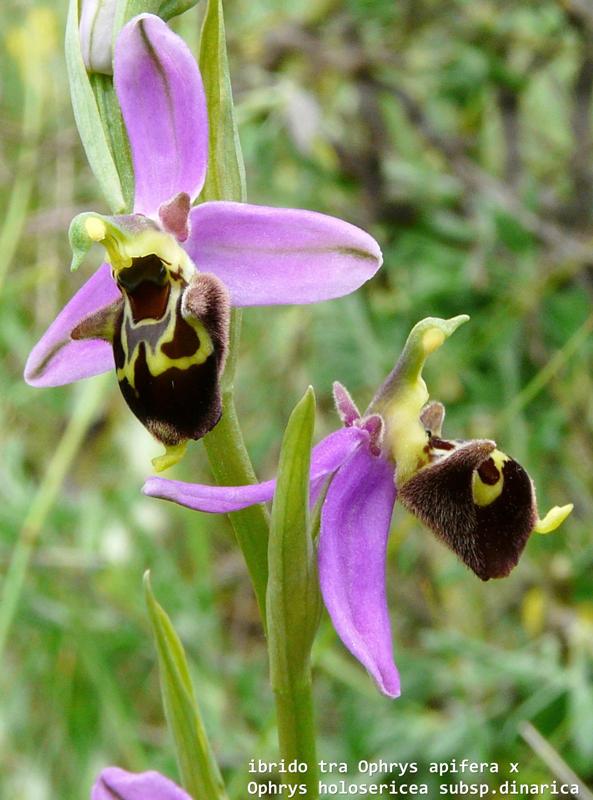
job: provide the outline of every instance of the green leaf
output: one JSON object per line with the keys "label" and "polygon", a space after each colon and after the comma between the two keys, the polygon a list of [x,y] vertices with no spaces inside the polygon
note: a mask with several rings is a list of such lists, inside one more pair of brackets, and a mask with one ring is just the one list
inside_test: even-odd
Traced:
{"label": "green leaf", "polygon": [[[314,426],[315,402],[313,391],[310,387],[291,415],[283,439],[276,489],[273,505],[268,555],[269,571],[267,598],[267,611],[271,678],[273,687],[278,691],[309,679],[309,656],[319,620],[320,600],[315,552],[309,515],[309,487],[310,455]],[[314,529],[318,524],[318,513],[314,513]]]}
{"label": "green leaf", "polygon": [[208,740],[195,696],[183,647],[167,615],[153,596],[148,571],[144,577],[145,596],[158,654],[162,696],[167,721],[175,742],[178,763],[183,786],[192,797],[213,800],[226,800],[226,793],[220,772]]}
{"label": "green leaf", "polygon": [[206,94],[209,120],[209,164],[205,183],[201,196],[205,200],[225,200],[244,201],[246,196],[245,179],[245,171],[234,110],[226,49],[226,40],[222,4],[222,0],[208,0],[207,7],[201,32],[199,64]]}
{"label": "green leaf", "polygon": [[73,110],[78,130],[89,164],[112,211],[118,213],[126,210],[124,195],[116,166],[109,145],[99,110],[80,51],[78,9],[78,0],[70,0],[66,30],[65,53]]}
{"label": "green leaf", "polygon": [[[275,695],[280,754],[288,763],[294,759],[308,765],[306,775],[298,775],[298,782],[306,786],[306,797],[317,798],[318,782],[313,702],[310,667],[310,653],[319,621],[321,604],[316,562],[316,555],[311,533],[319,526],[320,506],[316,508],[311,522],[309,511],[310,456],[314,426],[315,400],[311,386],[291,414],[283,439],[273,507],[268,551],[269,573],[267,595],[268,644],[272,688]],[[295,789],[297,777],[287,779]]]}
{"label": "green leaf", "polygon": [[164,0],[160,6],[158,13],[160,17],[166,21],[185,12],[197,4],[198,0]]}

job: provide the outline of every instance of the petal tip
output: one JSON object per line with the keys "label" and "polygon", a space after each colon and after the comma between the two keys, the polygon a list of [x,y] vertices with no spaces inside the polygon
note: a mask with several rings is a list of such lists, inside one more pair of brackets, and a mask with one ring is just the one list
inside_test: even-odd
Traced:
{"label": "petal tip", "polygon": [[563,523],[573,510],[574,504],[570,503],[561,507],[557,506],[553,507],[544,517],[538,520],[533,532],[541,534],[547,534],[553,532]]}
{"label": "petal tip", "polygon": [[145,496],[156,497],[163,497],[159,492],[159,487],[163,480],[152,476],[147,479],[142,487],[141,491]]}
{"label": "petal tip", "polygon": [[401,695],[401,688],[398,680],[397,684],[392,686],[384,684],[377,684],[382,694],[392,700],[398,699]]}
{"label": "petal tip", "polygon": [[370,675],[380,692],[385,696],[391,699],[396,699],[401,696],[401,684],[398,670],[394,662],[389,663],[385,661],[380,666],[378,663],[367,667]]}

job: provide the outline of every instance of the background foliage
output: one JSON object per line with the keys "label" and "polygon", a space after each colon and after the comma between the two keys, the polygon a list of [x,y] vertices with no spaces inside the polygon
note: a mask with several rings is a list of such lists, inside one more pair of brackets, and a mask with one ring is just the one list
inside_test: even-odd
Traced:
{"label": "background foliage", "polygon": [[[573,500],[577,509],[558,534],[532,538],[522,562],[508,580],[481,584],[402,509],[395,514],[389,561],[389,596],[404,694],[395,704],[380,697],[324,620],[314,655],[322,757],[354,762],[359,759],[503,761],[521,761],[521,780],[548,781],[555,775],[550,757],[525,741],[534,726],[584,782],[593,782],[593,541],[593,468],[592,161],[593,13],[583,0],[473,0],[303,0],[290,9],[272,0],[228,0],[226,8],[231,65],[251,202],[313,208],[343,217],[371,230],[384,248],[385,266],[376,280],[350,298],[315,306],[246,311],[236,394],[246,437],[262,478],[273,474],[285,419],[308,383],[314,383],[319,401],[317,439],[337,426],[329,392],[334,378],[345,383],[363,408],[396,358],[410,326],[423,316],[473,315],[426,370],[431,395],[448,404],[446,434],[453,437],[494,436],[536,479],[541,510]],[[70,276],[66,226],[78,210],[105,210],[78,143],[69,103],[61,42],[66,4],[8,0],[2,17],[0,67],[0,336],[2,351],[0,563],[3,591],[0,609],[0,796],[10,798],[86,797],[94,774],[108,762],[134,770],[156,768],[175,776],[172,748],[164,726],[152,645],[141,587],[142,572],[150,567],[156,595],[171,615],[188,651],[201,704],[233,798],[244,798],[248,759],[275,757],[274,721],[265,652],[247,576],[226,520],[168,506],[138,494],[158,447],[127,412],[113,380],[99,378],[74,387],[36,391],[20,377],[28,351],[84,275]],[[201,447],[196,444],[172,477],[209,480]],[[196,46],[200,8],[177,21],[176,28]]]}

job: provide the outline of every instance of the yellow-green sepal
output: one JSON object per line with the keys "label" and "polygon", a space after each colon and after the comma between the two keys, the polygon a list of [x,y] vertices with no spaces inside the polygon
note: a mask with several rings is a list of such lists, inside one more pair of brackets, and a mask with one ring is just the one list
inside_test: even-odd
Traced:
{"label": "yellow-green sepal", "polygon": [[190,676],[188,662],[181,642],[167,614],[157,601],[152,591],[149,572],[144,575],[145,598],[157,650],[162,697],[168,725],[175,743],[177,759],[183,786],[193,798],[211,798],[215,800],[227,800],[224,784],[206,733]]}

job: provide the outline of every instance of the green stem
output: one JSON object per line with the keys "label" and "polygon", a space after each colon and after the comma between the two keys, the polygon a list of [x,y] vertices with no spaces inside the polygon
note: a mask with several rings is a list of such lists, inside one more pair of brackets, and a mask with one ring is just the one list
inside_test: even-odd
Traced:
{"label": "green stem", "polygon": [[[243,485],[258,482],[245,446],[234,403],[232,390],[228,390],[223,393],[223,415],[219,423],[203,440],[215,481],[220,485]],[[256,505],[228,515],[246,562],[254,588],[264,628],[266,628],[266,589],[268,573],[267,557],[269,522],[269,515],[264,505]]]}
{"label": "green stem", "polygon": [[294,760],[307,765],[307,772],[282,775],[284,782],[292,786],[303,783],[306,787],[306,794],[298,795],[313,800],[318,797],[318,766],[316,750],[312,687],[310,676],[299,684],[275,690],[278,732],[281,758],[287,763]]}

